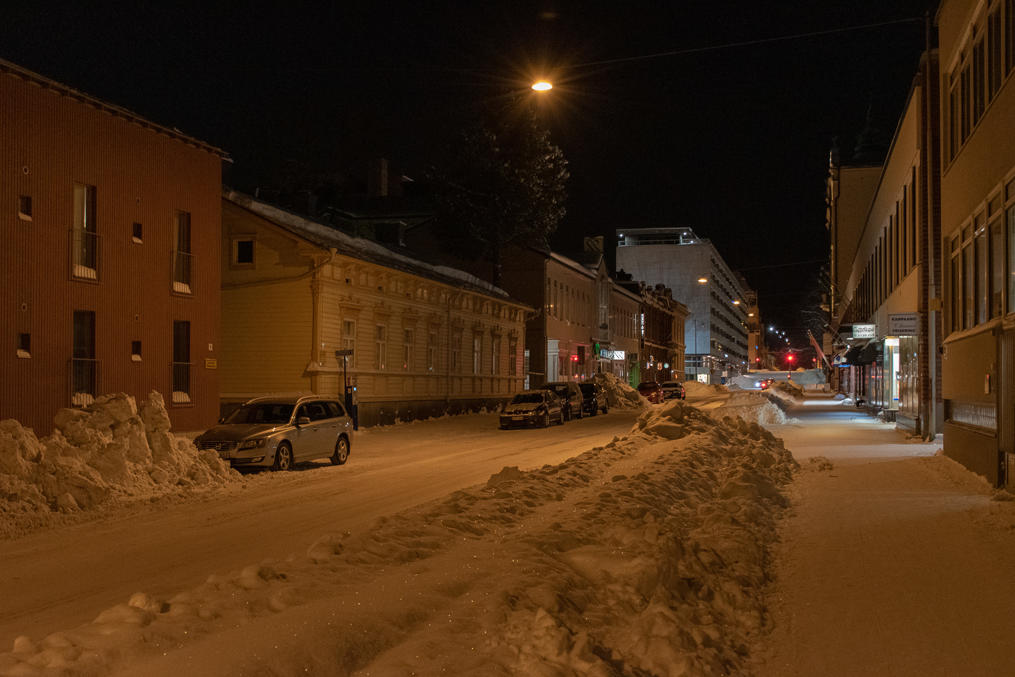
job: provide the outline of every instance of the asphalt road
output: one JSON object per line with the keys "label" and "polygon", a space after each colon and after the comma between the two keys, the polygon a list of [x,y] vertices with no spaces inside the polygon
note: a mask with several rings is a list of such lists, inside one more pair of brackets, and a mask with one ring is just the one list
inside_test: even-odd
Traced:
{"label": "asphalt road", "polygon": [[558,463],[631,430],[637,412],[613,410],[609,413],[545,429],[500,431],[495,414],[455,417],[369,430],[355,438],[349,463],[341,467],[319,464],[302,465],[290,473],[258,473],[241,486],[180,501],[160,501],[111,512],[86,523],[52,529],[0,544],[0,648],[9,648],[18,634],[40,639],[51,632],[76,627],[139,591],[165,597],[200,584],[212,573],[225,573],[270,558],[282,558],[305,549],[324,533],[364,529],[375,519],[482,482],[507,465],[523,469]]}

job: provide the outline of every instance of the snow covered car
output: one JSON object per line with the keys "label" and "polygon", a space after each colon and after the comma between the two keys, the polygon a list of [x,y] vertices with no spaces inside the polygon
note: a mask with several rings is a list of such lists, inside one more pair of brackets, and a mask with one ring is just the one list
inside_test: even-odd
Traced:
{"label": "snow covered car", "polygon": [[564,414],[560,398],[552,391],[541,389],[523,391],[516,394],[504,408],[500,416],[500,425],[502,429],[519,426],[538,426],[547,427],[552,423],[564,424]]}
{"label": "snow covered car", "polygon": [[606,391],[602,386],[594,382],[584,382],[577,385],[583,396],[583,412],[595,417],[600,410],[604,413],[608,413],[608,405]]}
{"label": "snow covered car", "polygon": [[199,449],[216,451],[234,467],[269,466],[276,470],[290,470],[296,462],[328,457],[334,465],[344,465],[350,453],[353,425],[342,404],[335,400],[316,396],[269,396],[250,400],[221,420],[219,424],[197,437],[194,442]]}
{"label": "snow covered car", "polygon": [[541,388],[554,392],[561,400],[565,420],[570,420],[574,418],[582,419],[583,413],[582,404],[583,400],[583,396],[576,383],[568,381],[561,381],[557,382],[549,382],[542,385]]}
{"label": "snow covered car", "polygon": [[686,392],[683,384],[677,381],[666,381],[661,384],[664,399],[686,399]]}

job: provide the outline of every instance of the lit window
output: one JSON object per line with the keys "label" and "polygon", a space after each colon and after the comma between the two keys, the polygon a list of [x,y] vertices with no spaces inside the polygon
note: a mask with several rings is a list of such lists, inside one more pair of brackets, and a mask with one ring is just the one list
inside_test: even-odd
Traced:
{"label": "lit window", "polygon": [[192,294],[192,264],[191,241],[191,214],[183,211],[176,211],[174,222],[174,246],[172,268],[172,288],[175,293]]}
{"label": "lit window", "polygon": [[141,244],[143,241],[143,225],[139,222],[134,222],[132,225],[132,242],[134,243]]}
{"label": "lit window", "polygon": [[93,186],[75,183],[73,189],[73,219],[71,263],[73,278],[98,280],[98,240],[96,218],[96,192]]}
{"label": "lit window", "polygon": [[141,362],[141,341],[135,340],[131,342],[131,361],[137,362]]}
{"label": "lit window", "polygon": [[383,325],[376,325],[375,342],[375,363],[374,365],[377,370],[384,370],[386,367],[386,327]]}

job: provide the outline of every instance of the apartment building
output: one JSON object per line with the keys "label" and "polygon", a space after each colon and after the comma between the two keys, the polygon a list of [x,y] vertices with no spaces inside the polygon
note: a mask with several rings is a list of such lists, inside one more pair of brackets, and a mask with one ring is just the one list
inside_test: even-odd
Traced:
{"label": "apartment building", "polygon": [[42,435],[51,431],[53,415],[62,407],[86,405],[103,393],[123,392],[142,398],[153,390],[163,393],[174,428],[193,431],[212,425],[218,417],[219,379],[220,206],[222,150],[11,63],[0,60],[0,239],[0,328],[5,348],[0,354],[0,418],[15,418]]}
{"label": "apartment building", "polygon": [[937,12],[940,63],[941,215],[941,254],[944,271],[942,367],[944,407],[944,452],[997,485],[1015,482],[1015,133],[1015,2],[1011,0],[943,0]]}

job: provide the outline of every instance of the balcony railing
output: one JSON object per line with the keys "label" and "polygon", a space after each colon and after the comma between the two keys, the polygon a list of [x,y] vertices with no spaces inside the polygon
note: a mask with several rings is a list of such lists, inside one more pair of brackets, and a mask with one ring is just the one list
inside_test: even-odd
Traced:
{"label": "balcony railing", "polygon": [[70,276],[75,279],[98,281],[99,277],[100,249],[100,237],[98,233],[72,228],[69,232],[70,248]]}
{"label": "balcony railing", "polygon": [[100,364],[98,360],[82,358],[71,358],[68,369],[68,384],[70,405],[76,407],[84,407],[92,403],[99,392],[99,386]]}
{"label": "balcony railing", "polygon": [[171,366],[172,374],[171,373],[172,391],[171,400],[173,404],[189,404],[191,401],[191,370],[192,364],[188,362],[173,362]]}
{"label": "balcony railing", "polygon": [[193,294],[193,281],[192,277],[193,261],[193,254],[175,249],[172,253],[172,291],[177,293],[188,294]]}

